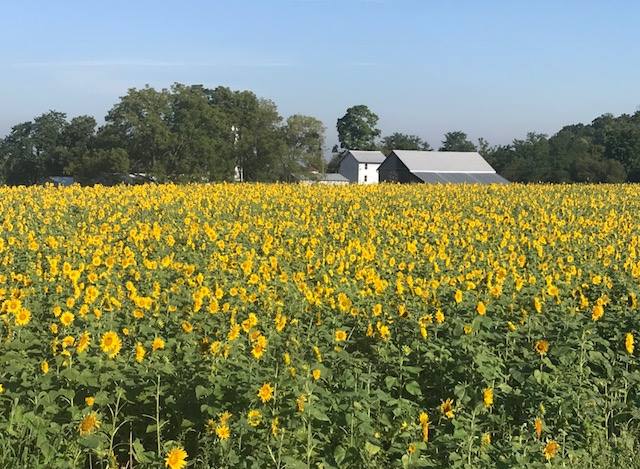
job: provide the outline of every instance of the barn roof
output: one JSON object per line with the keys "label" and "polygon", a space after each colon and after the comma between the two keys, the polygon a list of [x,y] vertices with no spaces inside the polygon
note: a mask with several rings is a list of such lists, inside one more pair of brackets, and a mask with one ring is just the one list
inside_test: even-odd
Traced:
{"label": "barn roof", "polygon": [[413,172],[413,174],[426,183],[458,183],[483,184],[500,183],[505,184],[510,182],[496,173],[449,172],[444,173],[440,172]]}
{"label": "barn roof", "polygon": [[495,171],[484,159],[478,152],[457,152],[423,151],[395,150],[393,152],[412,173],[446,173],[495,173]]}
{"label": "barn roof", "polygon": [[349,182],[349,180],[341,174],[337,173],[325,173],[322,177],[322,175],[318,177],[319,182],[320,181],[341,182]]}
{"label": "barn roof", "polygon": [[353,150],[349,150],[349,153],[360,163],[369,163],[380,164],[385,160],[385,156],[382,152],[378,151],[369,151]]}

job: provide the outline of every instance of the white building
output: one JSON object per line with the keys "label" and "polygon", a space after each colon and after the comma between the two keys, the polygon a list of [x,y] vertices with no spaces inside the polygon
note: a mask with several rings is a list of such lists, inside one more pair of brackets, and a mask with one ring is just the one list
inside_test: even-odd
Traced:
{"label": "white building", "polygon": [[385,159],[384,153],[377,151],[370,151],[348,150],[341,160],[338,172],[351,182],[365,184],[378,183],[378,168]]}

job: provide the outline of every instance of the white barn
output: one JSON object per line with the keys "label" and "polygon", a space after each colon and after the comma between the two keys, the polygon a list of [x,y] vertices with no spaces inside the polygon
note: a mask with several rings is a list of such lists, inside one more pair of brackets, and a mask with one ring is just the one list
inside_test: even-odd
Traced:
{"label": "white barn", "polygon": [[381,151],[370,151],[348,150],[341,160],[338,172],[351,182],[365,184],[373,184],[378,183],[378,168],[386,158]]}

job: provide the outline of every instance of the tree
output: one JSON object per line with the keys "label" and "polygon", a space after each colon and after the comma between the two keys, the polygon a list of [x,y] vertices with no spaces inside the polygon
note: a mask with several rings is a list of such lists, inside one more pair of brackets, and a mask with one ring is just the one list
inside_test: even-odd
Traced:
{"label": "tree", "polygon": [[482,137],[481,136],[478,140],[477,149],[478,153],[479,153],[484,157],[491,153],[492,149],[488,141]]}
{"label": "tree", "polygon": [[640,122],[635,122],[627,116],[621,116],[614,124],[607,127],[604,132],[604,156],[609,159],[615,160],[621,163],[628,174],[629,181],[634,182],[640,182]]}
{"label": "tree", "polygon": [[328,173],[336,173],[339,171],[340,163],[342,159],[342,157],[346,154],[343,152],[333,151],[332,156],[330,160],[327,164],[326,171]]}
{"label": "tree", "polygon": [[103,145],[109,148],[124,148],[129,156],[132,170],[136,172],[152,173],[161,176],[166,174],[168,162],[172,147],[174,137],[168,125],[168,119],[171,113],[171,99],[169,90],[158,91],[148,86],[142,89],[131,88],[108,113],[105,119],[106,124],[100,131],[100,139]]}
{"label": "tree", "polygon": [[71,175],[78,181],[82,183],[93,183],[101,177],[105,175],[114,174],[124,174],[129,172],[129,159],[125,150],[121,148],[115,148],[111,149],[91,149],[79,155],[69,163],[65,171]]}
{"label": "tree", "polygon": [[347,150],[372,150],[376,148],[375,140],[381,133],[377,126],[379,117],[364,105],[358,105],[348,108],[344,116],[337,120],[337,128],[339,141],[342,149]]}
{"label": "tree", "polygon": [[[501,174],[510,181],[533,182],[546,181],[549,173],[548,169],[549,165],[549,143],[546,135],[531,132],[527,134],[527,138],[523,140],[516,139],[506,150],[509,155],[508,162],[503,166]],[[505,156],[505,149],[501,149],[502,155]]]}
{"label": "tree", "polygon": [[467,137],[466,133],[460,131],[446,132],[440,151],[463,152],[469,152],[476,151],[476,147]]}
{"label": "tree", "polygon": [[50,111],[37,117],[32,121],[22,123],[13,127],[9,135],[3,140],[1,152],[3,156],[6,182],[10,184],[34,184],[48,176],[62,175],[65,163],[66,151],[63,140],[63,133],[68,125],[65,113]]}
{"label": "tree", "polygon": [[169,128],[173,136],[166,165],[166,174],[175,180],[211,180],[215,181],[232,180],[235,163],[233,151],[233,136],[230,121],[223,110],[210,104],[205,90],[199,86],[187,86],[175,83],[171,91],[171,112],[167,120]]}
{"label": "tree", "polygon": [[382,151],[388,155],[393,150],[415,150],[428,151],[432,149],[429,144],[418,136],[405,134],[398,132],[392,134],[383,138],[381,143]]}
{"label": "tree", "polygon": [[249,91],[233,91],[225,87],[218,87],[213,90],[206,90],[211,105],[218,107],[224,111],[228,117],[232,134],[233,156],[236,165],[242,168],[245,179],[251,181],[266,181],[277,180],[281,175],[282,168],[278,161],[286,150],[285,137],[281,127],[282,118],[278,113],[276,105],[272,101],[258,98],[255,94]]}
{"label": "tree", "polygon": [[323,151],[325,128],[322,122],[314,117],[301,115],[293,115],[288,118],[283,130],[284,131],[287,150],[283,155],[282,164],[283,169],[282,174],[286,173],[290,174],[297,173],[306,174],[312,171],[324,171],[325,162],[322,155]]}

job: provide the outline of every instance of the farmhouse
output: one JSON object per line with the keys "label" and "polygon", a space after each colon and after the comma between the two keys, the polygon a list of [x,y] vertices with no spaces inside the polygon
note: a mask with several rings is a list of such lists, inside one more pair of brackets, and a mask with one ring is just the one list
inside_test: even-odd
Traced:
{"label": "farmhouse", "polygon": [[379,182],[424,183],[477,183],[481,184],[500,183],[509,183],[506,179],[500,176],[478,152],[450,152],[394,150],[378,168]]}
{"label": "farmhouse", "polygon": [[349,150],[343,157],[340,162],[339,173],[351,182],[369,184],[374,183],[378,183],[378,168],[385,159],[384,153],[377,151],[367,151]]}

